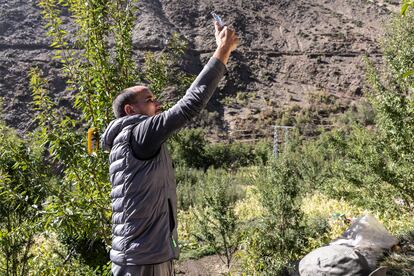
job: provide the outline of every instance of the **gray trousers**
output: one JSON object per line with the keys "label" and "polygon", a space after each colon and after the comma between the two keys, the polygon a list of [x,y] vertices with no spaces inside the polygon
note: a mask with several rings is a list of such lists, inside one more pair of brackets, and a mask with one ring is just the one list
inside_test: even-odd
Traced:
{"label": "gray trousers", "polygon": [[162,263],[158,264],[146,265],[140,265],[122,266],[112,263],[112,267],[111,271],[113,276],[175,276],[174,270],[173,261],[169,261]]}

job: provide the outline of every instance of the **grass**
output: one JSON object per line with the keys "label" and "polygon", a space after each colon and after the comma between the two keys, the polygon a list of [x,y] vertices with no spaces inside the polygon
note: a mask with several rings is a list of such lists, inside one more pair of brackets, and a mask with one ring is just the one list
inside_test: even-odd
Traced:
{"label": "grass", "polygon": [[[395,236],[400,237],[402,244],[400,250],[389,254],[389,256],[382,261],[381,265],[389,266],[390,275],[413,275],[414,259],[414,247],[413,243],[414,237],[414,215],[408,211],[399,211],[391,210],[384,212],[375,212],[353,204],[345,199],[333,199],[326,195],[319,192],[314,192],[303,197],[301,208],[305,215],[306,224],[311,237],[304,251],[306,253],[324,245],[341,236],[344,231],[351,225],[352,220],[369,213],[381,222],[388,231]],[[258,167],[251,166],[241,168],[232,174],[234,188],[239,191],[237,193],[245,196],[239,197],[235,205],[235,213],[240,223],[247,223],[252,222],[265,216],[265,211],[260,201],[260,195],[255,184],[260,173]],[[178,214],[179,228],[179,232],[182,250],[181,260],[198,259],[204,256],[215,254],[214,250],[201,240],[196,237],[198,232],[196,220],[191,208],[185,211],[181,209]]]}

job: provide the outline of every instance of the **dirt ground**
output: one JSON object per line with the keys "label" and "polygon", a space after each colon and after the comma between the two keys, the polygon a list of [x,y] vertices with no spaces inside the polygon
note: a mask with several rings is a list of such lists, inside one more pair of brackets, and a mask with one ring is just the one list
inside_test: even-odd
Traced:
{"label": "dirt ground", "polygon": [[[225,264],[218,255],[212,255],[210,256],[205,256],[198,260],[190,260],[180,261],[176,262],[175,267],[175,271],[176,275],[200,276],[224,275],[230,271]],[[238,270],[234,266],[231,270],[232,271]]]}

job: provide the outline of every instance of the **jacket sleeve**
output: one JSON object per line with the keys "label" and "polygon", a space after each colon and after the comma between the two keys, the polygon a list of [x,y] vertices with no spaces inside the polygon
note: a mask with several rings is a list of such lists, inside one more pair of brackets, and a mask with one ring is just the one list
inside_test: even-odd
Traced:
{"label": "jacket sleeve", "polygon": [[183,98],[178,101],[173,107],[157,115],[149,117],[134,128],[131,139],[132,148],[136,156],[143,159],[148,159],[155,155],[161,146],[173,133],[181,128],[193,118],[199,114],[208,102],[216,89],[219,82],[226,71],[225,65],[218,59],[212,57],[186,92]]}

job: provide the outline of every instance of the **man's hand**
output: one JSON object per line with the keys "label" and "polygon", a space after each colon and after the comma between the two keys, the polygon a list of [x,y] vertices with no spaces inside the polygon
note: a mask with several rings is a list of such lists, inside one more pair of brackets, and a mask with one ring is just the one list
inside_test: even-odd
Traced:
{"label": "man's hand", "polygon": [[215,30],[215,36],[216,40],[217,48],[213,56],[220,60],[223,64],[227,64],[227,62],[232,51],[235,50],[238,44],[239,40],[234,30],[229,29],[226,25],[222,29],[217,22],[214,22]]}

